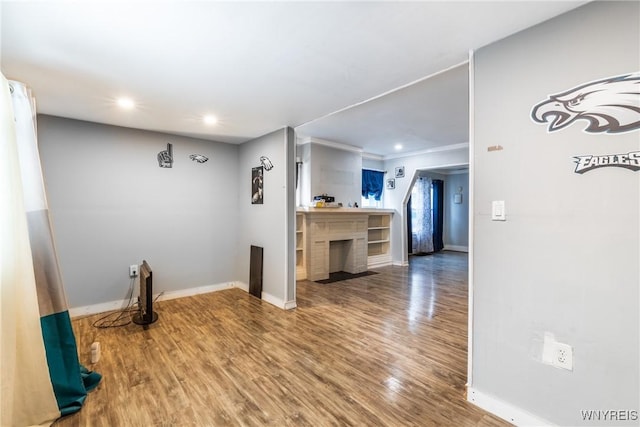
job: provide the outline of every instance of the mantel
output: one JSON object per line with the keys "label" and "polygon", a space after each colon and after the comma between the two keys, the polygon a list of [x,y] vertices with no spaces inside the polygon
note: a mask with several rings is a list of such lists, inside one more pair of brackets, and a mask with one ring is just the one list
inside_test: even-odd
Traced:
{"label": "mantel", "polygon": [[306,207],[304,208],[297,208],[297,213],[308,214],[318,214],[316,213],[328,214],[392,214],[396,211],[392,209],[362,208],[346,208],[342,207],[334,208],[329,207],[321,208]]}

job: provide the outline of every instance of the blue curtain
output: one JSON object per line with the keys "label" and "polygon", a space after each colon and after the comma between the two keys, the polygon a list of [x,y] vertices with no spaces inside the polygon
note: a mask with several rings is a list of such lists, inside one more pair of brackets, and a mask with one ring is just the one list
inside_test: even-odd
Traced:
{"label": "blue curtain", "polygon": [[362,172],[362,197],[367,198],[370,196],[373,196],[375,200],[379,201],[382,194],[384,182],[384,173],[378,171],[363,169]]}

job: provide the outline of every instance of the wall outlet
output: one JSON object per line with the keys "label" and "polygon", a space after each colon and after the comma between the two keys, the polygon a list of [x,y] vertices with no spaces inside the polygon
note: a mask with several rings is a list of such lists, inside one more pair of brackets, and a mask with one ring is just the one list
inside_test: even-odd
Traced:
{"label": "wall outlet", "polygon": [[138,265],[130,265],[129,269],[129,273],[130,277],[137,277],[138,275],[139,269],[138,271],[139,267]]}
{"label": "wall outlet", "polygon": [[573,352],[571,346],[563,343],[555,342],[552,355],[552,365],[559,368],[570,370],[572,371],[573,367]]}

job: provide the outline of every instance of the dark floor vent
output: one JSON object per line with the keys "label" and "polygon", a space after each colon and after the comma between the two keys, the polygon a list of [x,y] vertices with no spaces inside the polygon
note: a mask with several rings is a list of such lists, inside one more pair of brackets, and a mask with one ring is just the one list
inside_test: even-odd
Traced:
{"label": "dark floor vent", "polygon": [[263,282],[263,248],[261,247],[251,245],[250,256],[250,268],[249,289],[249,293],[257,298],[261,298]]}

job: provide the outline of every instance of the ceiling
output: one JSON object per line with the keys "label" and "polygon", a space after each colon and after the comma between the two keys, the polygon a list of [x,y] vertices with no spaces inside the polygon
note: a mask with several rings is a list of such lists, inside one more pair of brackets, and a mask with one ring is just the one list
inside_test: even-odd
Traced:
{"label": "ceiling", "polygon": [[[393,144],[401,143],[405,152],[468,141],[468,81],[466,64],[468,52],[586,3],[582,1],[360,2],[233,2],[177,1],[7,2],[0,3],[2,72],[7,78],[23,81],[33,89],[39,113],[232,143],[241,143],[285,126],[295,127],[298,135],[320,138],[360,147],[366,152],[383,156],[394,154]],[[119,109],[114,101],[121,96],[131,97],[136,105],[132,110]],[[201,121],[205,114],[217,116],[218,123],[210,127]]]}

